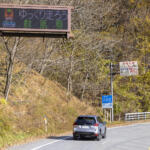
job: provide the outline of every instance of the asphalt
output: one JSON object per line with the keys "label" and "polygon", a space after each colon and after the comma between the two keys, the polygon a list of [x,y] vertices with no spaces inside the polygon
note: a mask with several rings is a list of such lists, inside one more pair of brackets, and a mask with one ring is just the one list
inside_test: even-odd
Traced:
{"label": "asphalt", "polygon": [[107,131],[107,135],[106,139],[102,139],[101,141],[95,141],[92,139],[85,139],[74,141],[71,135],[60,137],[49,137],[45,139],[43,139],[26,144],[18,146],[11,147],[6,150],[150,150],[150,123],[146,123],[144,124],[138,124],[120,127],[109,128]]}

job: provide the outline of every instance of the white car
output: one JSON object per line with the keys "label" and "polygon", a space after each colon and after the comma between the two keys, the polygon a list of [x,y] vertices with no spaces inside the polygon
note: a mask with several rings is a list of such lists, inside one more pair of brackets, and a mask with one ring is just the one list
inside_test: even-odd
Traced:
{"label": "white car", "polygon": [[106,122],[103,122],[101,118],[99,116],[87,115],[83,115],[85,116],[81,116],[77,117],[77,118],[73,125],[73,136],[74,140],[76,140],[80,138],[87,137],[92,137],[99,141],[100,140],[102,139],[100,138],[106,138],[106,130],[107,130],[106,126]]}

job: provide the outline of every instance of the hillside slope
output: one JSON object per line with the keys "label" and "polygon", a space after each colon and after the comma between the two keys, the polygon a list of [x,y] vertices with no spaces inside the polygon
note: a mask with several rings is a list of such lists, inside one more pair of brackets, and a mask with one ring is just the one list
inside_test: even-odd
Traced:
{"label": "hillside slope", "polygon": [[[75,118],[80,114],[95,114],[97,113],[95,109],[80,101],[76,97],[72,96],[68,97],[66,94],[66,89],[59,84],[46,79],[34,71],[29,69],[23,64],[17,61],[15,63],[11,88],[7,104],[4,100],[2,92],[4,88],[5,78],[4,74],[5,70],[5,61],[5,56],[3,52],[0,59],[1,69],[2,67],[4,72],[0,76],[0,107],[0,126],[1,130],[0,135],[0,147],[7,146],[13,143],[27,139],[48,135],[48,136],[68,131],[72,129],[72,125]],[[44,119],[47,118],[48,122],[47,133],[45,129]]]}

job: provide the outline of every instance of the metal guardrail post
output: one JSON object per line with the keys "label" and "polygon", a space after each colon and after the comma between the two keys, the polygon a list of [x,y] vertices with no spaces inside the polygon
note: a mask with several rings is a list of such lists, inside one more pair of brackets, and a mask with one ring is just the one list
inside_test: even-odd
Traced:
{"label": "metal guardrail post", "polygon": [[139,111],[137,114],[137,118],[139,121]]}
{"label": "metal guardrail post", "polygon": [[125,114],[125,121],[127,121],[127,114]]}

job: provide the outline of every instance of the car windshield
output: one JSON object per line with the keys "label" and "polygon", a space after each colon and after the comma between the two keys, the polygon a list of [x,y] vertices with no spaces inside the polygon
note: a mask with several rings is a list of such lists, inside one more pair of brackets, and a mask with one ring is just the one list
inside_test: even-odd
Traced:
{"label": "car windshield", "polygon": [[78,117],[77,121],[75,122],[79,125],[94,125],[96,123],[95,118],[91,117]]}

